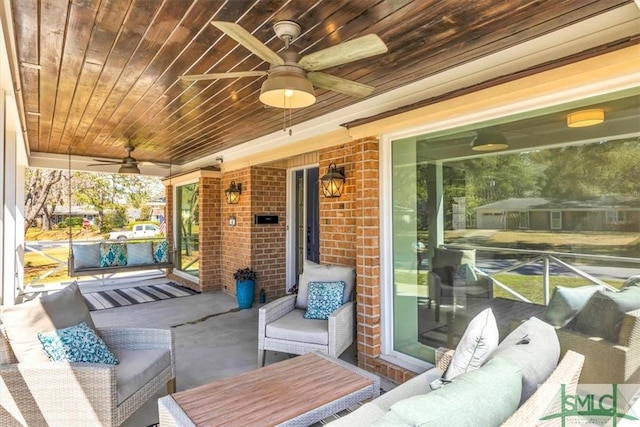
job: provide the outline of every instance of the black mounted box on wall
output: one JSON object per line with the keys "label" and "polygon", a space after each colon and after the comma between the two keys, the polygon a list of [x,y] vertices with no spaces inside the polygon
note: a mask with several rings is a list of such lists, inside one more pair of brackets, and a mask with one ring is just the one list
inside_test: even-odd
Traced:
{"label": "black mounted box on wall", "polygon": [[264,215],[256,214],[254,217],[254,223],[257,224],[278,224],[279,219],[278,215]]}

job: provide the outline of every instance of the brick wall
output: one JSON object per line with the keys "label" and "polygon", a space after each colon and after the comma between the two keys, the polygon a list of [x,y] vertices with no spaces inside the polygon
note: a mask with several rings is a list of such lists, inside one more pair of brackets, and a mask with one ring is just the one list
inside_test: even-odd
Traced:
{"label": "brick wall", "polygon": [[252,245],[251,259],[252,265],[258,276],[256,286],[256,298],[260,287],[264,289],[268,300],[284,295],[286,284],[286,169],[266,167],[251,167],[251,183],[252,193],[251,202],[253,215],[260,214],[276,215],[280,218],[278,224],[253,224],[251,233]]}
{"label": "brick wall", "polygon": [[199,181],[199,250],[200,263],[199,278],[200,291],[213,291],[222,289],[220,264],[221,262],[221,247],[220,243],[222,231],[220,185],[221,180],[218,178],[206,177],[201,177]]}
{"label": "brick wall", "polygon": [[345,167],[345,190],[341,198],[327,199],[320,195],[320,222],[321,262],[342,265],[355,265],[357,273],[356,298],[357,324],[357,354],[359,366],[369,371],[377,373],[399,383],[411,378],[416,374],[407,370],[380,359],[381,349],[381,305],[379,211],[379,144],[377,138],[366,138],[321,151],[319,155],[320,177],[326,172],[330,163],[334,163],[339,167]]}
{"label": "brick wall", "polygon": [[338,168],[344,167],[345,181],[345,186],[342,196],[338,198],[326,198],[320,191],[320,263],[352,266],[356,264],[356,195],[357,178],[355,173],[357,156],[355,144],[345,144],[320,151],[319,156],[319,173],[320,177],[327,173],[330,164],[335,163]]}
{"label": "brick wall", "polygon": [[[221,181],[219,196],[221,202],[221,227],[222,231],[220,240],[221,256],[221,262],[220,266],[222,290],[235,296],[235,281],[232,274],[239,268],[252,267],[252,257],[251,253],[252,245],[252,203],[253,187],[251,181],[251,170],[246,168],[225,173]],[[228,188],[232,180],[243,187],[238,205],[227,204],[224,191]],[[229,226],[230,216],[236,216],[236,227]]]}

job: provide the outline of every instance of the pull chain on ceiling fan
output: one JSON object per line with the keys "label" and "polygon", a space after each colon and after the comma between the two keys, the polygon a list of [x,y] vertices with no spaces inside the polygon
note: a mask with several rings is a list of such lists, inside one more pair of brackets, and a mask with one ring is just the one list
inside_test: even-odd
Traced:
{"label": "pull chain on ceiling fan", "polygon": [[375,88],[371,86],[324,73],[319,71],[332,67],[344,64],[387,52],[388,48],[376,34],[370,34],[300,57],[299,53],[291,49],[290,45],[300,33],[301,27],[294,21],[280,21],[274,24],[274,32],[285,44],[284,50],[276,53],[238,24],[220,21],[213,21],[210,23],[259,57],[270,64],[269,70],[202,74],[196,75],[181,75],[180,79],[189,81],[262,76],[267,76],[267,80],[262,85],[260,97],[261,102],[272,107],[290,109],[306,107],[316,102],[314,86],[358,98],[366,97],[372,93]]}

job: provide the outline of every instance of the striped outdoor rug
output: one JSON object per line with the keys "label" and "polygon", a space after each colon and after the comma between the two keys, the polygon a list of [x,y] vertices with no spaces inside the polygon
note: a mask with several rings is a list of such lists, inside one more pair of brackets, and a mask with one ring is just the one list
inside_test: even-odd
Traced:
{"label": "striped outdoor rug", "polygon": [[193,295],[198,293],[198,292],[171,282],[166,283],[101,291],[82,294],[91,312],[93,311],[117,307],[156,301]]}

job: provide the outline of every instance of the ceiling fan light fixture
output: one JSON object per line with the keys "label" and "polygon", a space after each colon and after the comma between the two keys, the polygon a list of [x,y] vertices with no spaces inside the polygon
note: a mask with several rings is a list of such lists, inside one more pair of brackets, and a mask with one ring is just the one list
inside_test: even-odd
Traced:
{"label": "ceiling fan light fixture", "polygon": [[588,110],[582,110],[571,113],[567,115],[567,126],[572,128],[579,127],[585,127],[594,125],[602,123],[604,120],[604,109],[590,109]]}
{"label": "ceiling fan light fixture", "polygon": [[471,143],[471,150],[476,151],[485,152],[502,150],[508,148],[509,146],[506,139],[504,135],[498,131],[492,130],[493,131],[479,130],[476,136]]}
{"label": "ceiling fan light fixture", "polygon": [[139,174],[141,173],[139,169],[136,164],[122,164],[118,172],[120,174]]}
{"label": "ceiling fan light fixture", "polygon": [[314,104],[316,99],[312,83],[307,79],[302,72],[294,72],[286,71],[272,74],[268,77],[262,85],[261,91],[259,99],[263,104],[278,108],[289,109],[303,108]]}

